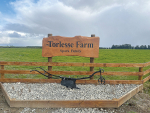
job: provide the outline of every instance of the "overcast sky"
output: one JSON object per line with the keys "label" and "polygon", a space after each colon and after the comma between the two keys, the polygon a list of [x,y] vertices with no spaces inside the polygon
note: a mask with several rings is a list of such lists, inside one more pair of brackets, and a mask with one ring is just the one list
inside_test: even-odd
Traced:
{"label": "overcast sky", "polygon": [[60,36],[73,37],[77,35],[86,36],[91,36],[91,34],[95,34],[96,36],[100,37],[100,47],[111,47],[112,45],[131,44],[132,46],[141,45],[150,45],[150,0],[1,0],[0,5],[0,46],[6,45],[21,46],[42,46],[42,39],[47,36],[48,33],[52,33],[54,36],[58,35]]}

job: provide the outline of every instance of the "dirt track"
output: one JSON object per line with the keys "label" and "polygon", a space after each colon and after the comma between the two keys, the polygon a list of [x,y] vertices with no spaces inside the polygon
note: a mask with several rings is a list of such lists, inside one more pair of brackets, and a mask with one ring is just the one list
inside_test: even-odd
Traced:
{"label": "dirt track", "polygon": [[[102,108],[98,109],[102,112],[107,113],[106,111],[114,113],[150,113],[150,96],[147,94],[141,93],[139,93],[137,94],[125,103],[120,107],[116,109],[100,109]],[[2,93],[2,92],[0,88],[0,113],[52,113],[52,111],[58,110],[56,109],[48,109],[50,108],[45,109],[29,108],[10,108],[5,99]]]}

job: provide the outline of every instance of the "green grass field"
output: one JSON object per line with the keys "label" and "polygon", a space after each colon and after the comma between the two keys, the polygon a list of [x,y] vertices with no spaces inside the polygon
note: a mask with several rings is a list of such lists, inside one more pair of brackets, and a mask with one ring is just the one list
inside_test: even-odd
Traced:
{"label": "green grass field", "polygon": [[[150,62],[150,50],[146,50],[120,49],[100,49],[99,52],[99,58],[95,58],[95,63],[141,63]],[[48,60],[48,58],[44,57],[42,57],[42,49],[36,48],[0,48],[0,61],[12,61],[31,62],[47,62]],[[53,62],[89,62],[90,60],[90,58],[81,57],[77,56],[56,56],[58,57],[53,57]],[[106,71],[115,71],[134,72],[138,72],[139,69],[138,68],[126,67],[100,67],[102,68]],[[55,66],[54,68],[53,66],[53,70],[58,71],[64,70],[67,71],[89,71],[89,67],[59,67]],[[108,80],[113,79],[113,80],[117,79],[122,80],[136,80],[139,78],[135,76],[106,76],[104,77]],[[5,69],[14,70],[12,69],[19,70],[31,70],[36,68],[33,66],[5,66]],[[6,77],[13,78],[44,78],[43,76],[39,75],[13,75],[7,74]],[[144,71],[150,68],[150,66],[144,68]],[[97,67],[93,70],[97,71],[99,68]],[[45,66],[41,68],[43,68],[47,70],[47,67]],[[97,79],[97,76],[95,76],[95,79]],[[144,76],[144,77],[145,78],[147,75]],[[69,75],[72,76],[74,75]]]}
{"label": "green grass field", "polygon": [[[95,63],[141,63],[150,62],[150,50],[142,50],[118,49],[100,49],[99,52],[99,58],[95,58]],[[48,58],[42,57],[42,49],[36,48],[0,48],[0,61],[7,61],[33,62],[47,62],[48,60]],[[53,62],[83,62],[87,63],[90,62],[90,58],[81,57],[77,56],[56,56],[58,57],[53,57]],[[132,72],[138,72],[139,70],[139,68],[127,67],[100,67],[102,68],[106,71],[113,71]],[[58,71],[64,70],[67,71],[89,71],[89,67],[61,67],[55,66],[54,65],[53,70]],[[42,78],[46,79],[43,75],[39,75],[21,74],[17,74],[19,75],[13,74],[5,74],[5,77],[8,78]],[[138,77],[136,76],[104,76],[106,80],[138,80]],[[35,69],[35,66],[5,66],[5,69],[10,70],[31,70]],[[145,85],[145,89],[144,91],[150,94],[150,86],[149,82],[147,82],[143,85]],[[144,68],[144,71],[148,69],[150,69],[150,66]],[[97,67],[93,69],[96,71],[98,71],[99,68]],[[80,75],[76,76],[70,75],[72,77],[81,77]],[[47,70],[47,66],[43,66],[44,69]],[[95,76],[94,79],[97,79],[98,77],[99,76]],[[144,78],[148,76],[148,74],[143,77]]]}

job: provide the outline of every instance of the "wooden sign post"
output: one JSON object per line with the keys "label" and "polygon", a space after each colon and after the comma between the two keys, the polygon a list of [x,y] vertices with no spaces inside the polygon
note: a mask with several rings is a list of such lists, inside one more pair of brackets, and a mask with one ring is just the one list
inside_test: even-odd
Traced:
{"label": "wooden sign post", "polygon": [[[52,57],[48,57],[48,62],[52,62]],[[48,71],[52,71],[52,66],[48,66]],[[52,34],[48,34],[48,37],[52,36]],[[49,76],[51,77],[53,76]],[[50,78],[50,79],[51,79],[52,78]]]}
{"label": "wooden sign post", "polygon": [[[94,58],[92,57],[90,57],[90,63],[94,63]],[[90,67],[90,71],[94,71],[94,67]],[[92,34],[91,37],[95,37],[95,34]],[[94,79],[94,76],[90,78],[90,79]]]}
{"label": "wooden sign post", "polygon": [[[48,57],[48,62],[52,62],[52,57],[57,56],[75,56],[90,57],[90,63],[94,63],[94,58],[98,58],[99,54],[99,37],[95,37],[94,33],[93,35],[92,33],[91,37],[80,36],[70,37],[54,36],[51,35],[53,34],[48,34],[48,36],[47,38],[43,38],[42,45],[42,56],[44,57]],[[48,71],[52,71],[52,66],[48,66]],[[90,71],[94,71],[94,67],[90,67]],[[93,79],[92,77],[91,79]]]}

